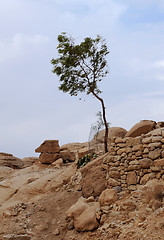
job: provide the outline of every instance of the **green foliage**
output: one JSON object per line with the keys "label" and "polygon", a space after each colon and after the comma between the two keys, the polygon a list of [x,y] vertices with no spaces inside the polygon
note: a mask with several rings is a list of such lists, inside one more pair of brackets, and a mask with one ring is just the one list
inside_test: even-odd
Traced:
{"label": "green foliage", "polygon": [[60,83],[59,90],[62,90],[63,92],[67,92],[72,96],[77,96],[79,92],[85,92],[88,94],[93,93],[97,94],[101,93],[98,86],[98,82],[99,82],[106,76],[108,72],[108,68],[106,58],[106,56],[109,52],[106,45],[105,41],[99,35],[94,39],[87,37],[79,44],[75,44],[74,38],[66,36],[66,33],[62,33],[62,34],[58,36],[58,41],[59,43],[57,48],[59,57],[51,60],[53,67],[53,73],[57,74],[60,78]]}
{"label": "green foliage", "polygon": [[91,154],[89,154],[85,155],[83,158],[79,158],[77,163],[77,167],[78,169],[85,166],[85,165],[93,159],[95,159],[97,156],[95,154],[89,155]]}
{"label": "green foliage", "polygon": [[85,166],[89,161],[90,163],[91,157],[90,155],[85,155],[83,158],[79,158],[77,163],[77,167],[78,169]]}

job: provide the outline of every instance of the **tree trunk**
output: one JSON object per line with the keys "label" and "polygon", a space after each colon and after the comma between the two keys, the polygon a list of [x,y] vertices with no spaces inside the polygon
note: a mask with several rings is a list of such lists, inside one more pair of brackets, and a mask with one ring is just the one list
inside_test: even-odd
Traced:
{"label": "tree trunk", "polygon": [[103,99],[98,96],[95,92],[91,90],[91,91],[96,98],[101,102],[103,113],[103,120],[105,125],[105,129],[104,144],[104,148],[106,154],[108,151],[108,126],[106,118],[105,107]]}

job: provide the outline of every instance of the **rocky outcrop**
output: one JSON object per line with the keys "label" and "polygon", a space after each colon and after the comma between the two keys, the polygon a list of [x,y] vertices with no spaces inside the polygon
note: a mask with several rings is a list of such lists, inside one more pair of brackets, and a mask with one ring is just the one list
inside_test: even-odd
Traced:
{"label": "rocky outcrop", "polygon": [[147,120],[143,120],[133,126],[127,133],[125,136],[126,137],[135,137],[143,135],[141,134],[146,134],[154,129],[155,129],[156,123],[155,121]]}
{"label": "rocky outcrop", "polygon": [[106,189],[107,185],[106,176],[106,172],[102,165],[104,157],[104,155],[92,161],[85,166],[81,169],[82,179],[82,188],[83,196],[87,198],[87,197],[94,196],[94,197],[99,196],[104,189]]}
{"label": "rocky outcrop", "polygon": [[23,168],[24,164],[22,160],[18,158],[13,156],[12,154],[4,153],[0,152],[0,166],[4,166],[9,167],[15,169],[19,169]]}
{"label": "rocky outcrop", "polygon": [[46,140],[34,151],[36,152],[40,152],[39,161],[44,164],[49,164],[53,163],[57,160],[61,158],[63,159],[63,162],[73,162],[76,160],[77,160],[87,154],[88,154],[88,148],[87,143],[74,143],[66,144],[60,147],[59,144],[59,140]]}
{"label": "rocky outcrop", "polygon": [[67,220],[72,219],[73,221],[73,225],[77,231],[86,231],[93,230],[97,228],[99,224],[98,219],[98,211],[100,210],[100,206],[98,202],[94,202],[94,198],[92,198],[86,199],[82,197],[66,212]]}

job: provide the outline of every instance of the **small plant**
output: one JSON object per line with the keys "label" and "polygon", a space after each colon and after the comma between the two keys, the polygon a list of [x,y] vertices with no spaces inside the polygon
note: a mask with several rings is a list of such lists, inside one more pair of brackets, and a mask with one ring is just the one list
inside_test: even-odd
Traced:
{"label": "small plant", "polygon": [[92,158],[94,159],[98,156],[95,154],[91,154],[93,155],[88,154],[86,155],[82,158],[79,158],[77,163],[77,167],[78,169],[83,167],[89,162],[93,159]]}

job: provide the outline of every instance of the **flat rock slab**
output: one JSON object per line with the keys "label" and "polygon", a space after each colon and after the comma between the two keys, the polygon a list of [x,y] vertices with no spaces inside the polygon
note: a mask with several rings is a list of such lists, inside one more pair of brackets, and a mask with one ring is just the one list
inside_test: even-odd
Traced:
{"label": "flat rock slab", "polygon": [[35,148],[35,152],[46,153],[58,153],[60,152],[59,141],[60,140],[45,140],[36,150]]}

